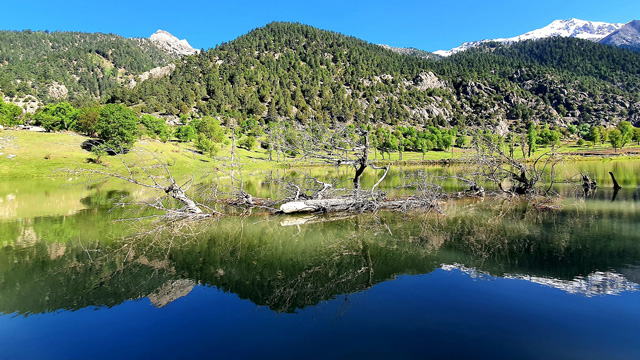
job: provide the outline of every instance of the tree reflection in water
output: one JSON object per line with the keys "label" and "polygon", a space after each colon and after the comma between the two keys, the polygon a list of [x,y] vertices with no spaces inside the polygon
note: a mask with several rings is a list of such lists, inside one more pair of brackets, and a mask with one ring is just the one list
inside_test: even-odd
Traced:
{"label": "tree reflection in water", "polygon": [[[635,225],[640,219],[636,211],[607,206],[595,211],[580,204],[557,211],[540,211],[520,202],[494,203],[473,201],[451,205],[446,212],[450,215],[384,213],[335,218],[325,215],[313,217],[229,217],[196,222],[177,223],[158,232],[135,231],[141,236],[125,236],[131,229],[113,221],[116,217],[101,212],[89,211],[66,217],[38,218],[30,221],[1,224],[4,245],[0,254],[0,313],[28,314],[118,305],[126,300],[147,297],[159,308],[187,294],[196,286],[214,286],[277,312],[292,312],[344,294],[359,292],[403,274],[427,274],[439,268],[458,268],[471,273],[521,279],[580,293],[595,295],[637,290],[640,243]],[[116,238],[104,234],[119,234]]]}

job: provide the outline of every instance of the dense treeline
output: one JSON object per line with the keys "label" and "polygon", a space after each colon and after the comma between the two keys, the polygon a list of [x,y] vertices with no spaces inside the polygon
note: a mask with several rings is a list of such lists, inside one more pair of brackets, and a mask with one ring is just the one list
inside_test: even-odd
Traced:
{"label": "dense treeline", "polygon": [[79,102],[85,99],[98,98],[106,92],[120,85],[119,79],[129,75],[138,74],[169,62],[171,58],[155,46],[147,39],[126,39],[118,35],[97,33],[92,34],[76,32],[50,32],[28,31],[0,31],[0,88],[5,96],[21,98],[27,95],[32,95],[46,103],[53,101],[48,92],[48,86],[54,82],[64,85],[68,90],[68,99]]}
{"label": "dense treeline", "polygon": [[[402,123],[413,119],[406,107],[425,107],[434,101],[430,95],[404,83],[427,69],[429,64],[423,59],[401,55],[358,39],[298,24],[272,23],[263,28],[257,29],[231,42],[186,59],[178,65],[172,76],[143,83],[131,90],[117,89],[108,101],[133,105],[144,103],[143,111],[173,114],[187,114],[194,106],[202,116],[231,110],[268,118],[293,118],[304,122],[312,119],[365,122],[370,121],[391,124]],[[450,96],[449,92],[443,91],[442,96]]]}

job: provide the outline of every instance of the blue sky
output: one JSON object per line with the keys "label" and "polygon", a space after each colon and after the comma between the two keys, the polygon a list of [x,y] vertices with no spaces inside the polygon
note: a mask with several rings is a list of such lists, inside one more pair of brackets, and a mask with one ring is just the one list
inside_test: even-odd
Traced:
{"label": "blue sky", "polygon": [[363,1],[309,0],[305,1],[265,0],[208,1],[198,0],[168,1],[164,0],[148,1],[87,1],[31,0],[27,2],[11,0],[0,0],[3,16],[0,22],[0,29],[13,30],[54,30],[114,33],[127,37],[147,37],[159,29],[167,30],[181,39],[186,38],[193,47],[206,49],[239,36],[273,21],[287,21],[298,22],[360,38],[373,43],[415,48],[431,51],[456,47],[463,42],[491,38],[515,36],[545,26],[555,19],[579,18],[585,20],[625,23],[634,19],[640,19],[640,0],[551,0],[509,1],[487,0]]}

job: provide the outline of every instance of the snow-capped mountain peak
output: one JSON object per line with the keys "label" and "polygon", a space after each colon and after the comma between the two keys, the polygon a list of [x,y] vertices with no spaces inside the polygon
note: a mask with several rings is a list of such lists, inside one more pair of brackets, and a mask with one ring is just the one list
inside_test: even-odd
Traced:
{"label": "snow-capped mountain peak", "polygon": [[618,23],[611,23],[587,21],[573,18],[566,20],[556,20],[543,28],[531,31],[524,34],[509,38],[489,39],[465,43],[458,47],[450,50],[438,50],[433,53],[443,56],[449,56],[487,42],[493,42],[510,43],[528,40],[536,40],[555,36],[568,37],[574,37],[594,41],[599,41],[608,35],[624,26],[624,24]]}
{"label": "snow-capped mountain peak", "polygon": [[186,39],[180,40],[167,31],[159,30],[148,38],[157,46],[165,51],[179,55],[190,55],[195,54],[199,52],[199,50],[195,49],[190,45]]}

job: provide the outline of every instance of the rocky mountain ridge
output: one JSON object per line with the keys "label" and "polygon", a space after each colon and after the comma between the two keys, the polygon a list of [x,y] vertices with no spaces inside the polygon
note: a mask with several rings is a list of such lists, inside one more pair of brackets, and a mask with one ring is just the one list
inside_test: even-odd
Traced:
{"label": "rocky mountain ridge", "polygon": [[621,28],[613,32],[598,42],[602,43],[601,44],[617,46],[618,47],[627,48],[633,50],[640,51],[640,20],[635,20],[626,24]]}

